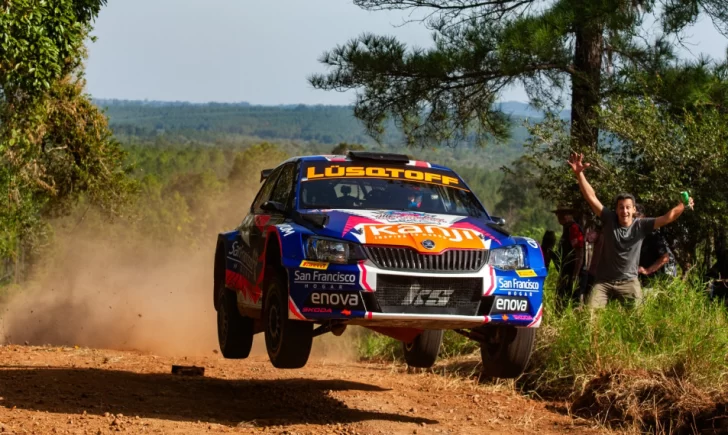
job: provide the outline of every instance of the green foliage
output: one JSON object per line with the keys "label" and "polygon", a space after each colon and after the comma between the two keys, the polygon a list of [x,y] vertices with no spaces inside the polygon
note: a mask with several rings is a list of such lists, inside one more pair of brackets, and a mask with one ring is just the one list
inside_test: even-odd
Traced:
{"label": "green foliage", "polygon": [[2,5],[0,16],[0,34],[2,38],[0,45],[0,85],[5,103],[18,104],[26,103],[43,94],[51,88],[54,82],[67,75],[77,68],[81,62],[85,40],[90,29],[90,24],[107,0],[13,0]]}
{"label": "green foliage", "polygon": [[532,358],[529,377],[533,387],[545,394],[578,393],[587,381],[606,371],[618,371],[633,370],[677,374],[680,379],[706,390],[725,388],[728,384],[728,363],[725,357],[728,353],[728,313],[723,305],[716,301],[710,301],[702,290],[703,286],[699,276],[693,275],[689,281],[672,280],[663,282],[646,292],[645,302],[637,308],[628,308],[618,303],[612,303],[605,309],[593,313],[588,310],[566,310],[560,315],[553,314],[553,285],[546,288],[547,299],[544,320],[538,335],[537,345]]}
{"label": "green foliage", "polygon": [[84,43],[91,28],[90,24],[106,0],[21,0],[5,3],[0,14],[0,159],[0,187],[7,195],[0,196],[0,258],[17,257],[21,245],[33,246],[44,239],[48,229],[44,224],[46,218],[67,214],[74,203],[81,200],[111,213],[118,213],[134,186],[129,180],[123,167],[124,153],[111,135],[104,117],[83,93],[82,64],[85,53]]}
{"label": "green foliage", "polygon": [[238,185],[257,185],[260,181],[260,168],[267,169],[274,168],[287,159],[286,153],[278,149],[276,146],[269,143],[262,143],[248,148],[243,154],[239,154],[235,157],[232,169],[230,173],[229,180]]}
{"label": "green foliage", "polygon": [[[695,211],[686,211],[677,222],[664,228],[683,268],[696,263],[698,245],[709,240],[715,229],[726,226],[726,201],[728,186],[725,176],[728,166],[725,156],[728,152],[728,116],[711,107],[697,107],[691,112],[684,111],[674,114],[674,108],[658,104],[646,98],[614,98],[608,102],[601,114],[601,129],[609,134],[598,150],[586,152],[585,159],[593,165],[586,173],[604,206],[614,207],[613,198],[619,192],[631,192],[646,208],[649,216],[660,216],[679,203],[679,191],[689,190],[697,203]],[[531,153],[529,159],[543,174],[538,184],[544,197],[556,201],[560,198],[568,199],[578,208],[589,214],[588,208],[575,187],[576,181],[565,162],[571,149],[566,126],[559,120],[550,117],[546,122],[532,126],[533,138],[529,146]]]}
{"label": "green foliage", "polygon": [[[662,6],[655,0],[634,1],[612,0],[593,2],[578,0],[561,0],[539,4],[534,0],[499,0],[483,2],[475,0],[355,0],[356,4],[367,10],[410,10],[414,21],[423,16],[422,22],[433,31],[433,46],[427,49],[410,48],[393,37],[364,34],[324,54],[319,60],[330,69],[330,73],[313,75],[309,80],[315,88],[327,90],[354,90],[358,91],[354,112],[374,136],[383,133],[385,123],[390,119],[403,128],[409,144],[465,142],[474,136],[482,143],[507,135],[507,120],[494,104],[503,90],[514,84],[523,84],[535,106],[558,106],[567,83],[571,80],[572,136],[579,148],[596,147],[597,133],[594,125],[599,105],[605,96],[623,92],[636,71],[644,71],[672,57],[672,36],[706,15],[725,30],[728,6],[726,0],[669,2]],[[642,24],[651,18],[663,34],[653,45],[649,27]]]}

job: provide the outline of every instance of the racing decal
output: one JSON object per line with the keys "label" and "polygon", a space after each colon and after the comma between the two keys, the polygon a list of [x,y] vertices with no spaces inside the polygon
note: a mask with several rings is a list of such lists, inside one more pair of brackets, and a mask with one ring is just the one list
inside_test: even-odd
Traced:
{"label": "racing decal", "polygon": [[486,277],[486,281],[484,287],[485,291],[484,292],[484,296],[489,296],[494,293],[496,286],[496,280],[495,269],[489,265],[484,266],[486,267],[489,273]]}
{"label": "racing decal", "polygon": [[455,289],[439,289],[437,290],[423,289],[417,284],[411,286],[410,290],[402,302],[403,305],[423,306],[434,307],[446,307]]}
{"label": "racing decal", "polygon": [[362,243],[373,245],[400,246],[407,246],[420,252],[439,253],[449,249],[488,249],[490,244],[480,233],[474,230],[465,228],[461,229],[434,225],[410,224],[362,224],[355,227],[361,234],[352,234]]}
{"label": "racing decal", "polygon": [[343,236],[355,229],[362,224],[368,223],[371,224],[375,224],[379,223],[379,222],[369,217],[356,215],[352,215],[347,218],[345,225],[344,223],[343,229],[341,235]]}
{"label": "racing decal", "polygon": [[520,277],[524,277],[528,278],[537,277],[537,276],[536,272],[532,269],[526,269],[522,270],[516,270],[516,274]]}
{"label": "racing decal", "polygon": [[321,157],[323,157],[327,160],[333,162],[344,162],[348,161],[348,158],[344,156],[338,155],[321,155]]}
{"label": "racing decal", "polygon": [[393,179],[422,182],[457,188],[463,190],[467,190],[459,179],[455,174],[448,171],[436,170],[424,167],[417,167],[420,169],[410,169],[399,167],[375,166],[354,166],[349,161],[341,164],[321,163],[310,164],[304,168],[305,177],[300,180],[304,182],[319,179],[346,178],[368,178]]}
{"label": "racing decal", "polygon": [[411,166],[422,167],[430,168],[432,167],[430,163],[428,162],[422,161],[410,160],[407,165]]}
{"label": "racing decal", "polygon": [[430,214],[421,212],[399,211],[380,211],[373,213],[372,217],[377,221],[391,223],[410,223],[419,224],[442,225],[447,223],[447,221],[444,217],[434,214]]}
{"label": "racing decal", "polygon": [[344,289],[345,287],[356,286],[358,280],[357,274],[353,273],[339,272],[330,272],[315,270],[311,271],[303,270],[295,270],[293,273],[293,284],[300,285],[304,288],[321,289]]}
{"label": "racing decal", "polygon": [[299,267],[304,268],[321,270],[325,270],[329,267],[329,263],[325,262],[320,262],[305,260],[304,260],[300,263]]}
{"label": "racing decal", "polygon": [[332,312],[332,310],[343,310],[348,311],[351,315],[351,310],[360,311],[364,310],[364,304],[359,292],[342,292],[320,291],[312,291],[306,300],[302,312]]}
{"label": "racing decal", "polygon": [[520,280],[516,278],[500,277],[498,279],[498,287],[501,289],[510,289],[530,291],[536,291],[540,290],[541,286],[540,282],[536,281],[524,280]]}
{"label": "racing decal", "polygon": [[242,297],[244,301],[247,301],[255,299],[255,295],[251,283],[242,275],[233,271],[227,270],[226,273],[226,286],[234,290],[239,293]]}
{"label": "racing decal", "polygon": [[277,226],[281,234],[285,237],[295,233],[294,229],[291,225],[287,224],[282,224]]}
{"label": "racing decal", "polygon": [[528,244],[530,246],[535,249],[539,249],[539,247],[538,243],[534,240],[530,238],[524,238]]}
{"label": "racing decal", "polygon": [[362,261],[357,264],[358,269],[360,270],[359,279],[359,285],[367,291],[370,292],[374,291],[367,279],[367,269],[365,265],[364,266],[365,261]]}
{"label": "racing decal", "polygon": [[519,297],[514,297],[496,296],[491,310],[491,314],[508,313],[514,312],[521,313],[527,313],[529,306],[527,298]]}
{"label": "racing decal", "polygon": [[503,244],[502,243],[499,238],[498,238],[486,230],[477,226],[465,221],[461,221],[453,224],[451,227],[461,229],[469,229],[477,232],[483,234],[487,238],[494,241],[499,245]]}
{"label": "racing decal", "polygon": [[255,225],[261,232],[263,231],[265,226],[267,225],[271,218],[271,216],[267,215],[255,215],[254,219]]}
{"label": "racing decal", "polygon": [[532,322],[527,325],[527,327],[539,327],[542,321],[543,309],[543,305],[541,305],[535,317],[534,317]]}
{"label": "racing decal", "polygon": [[291,297],[289,295],[288,303],[289,319],[291,319],[306,320],[306,319],[300,311]]}

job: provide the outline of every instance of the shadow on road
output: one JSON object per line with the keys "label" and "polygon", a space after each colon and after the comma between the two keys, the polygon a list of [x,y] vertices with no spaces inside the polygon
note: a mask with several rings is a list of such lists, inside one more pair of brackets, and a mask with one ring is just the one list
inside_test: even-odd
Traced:
{"label": "shadow on road", "polygon": [[339,380],[286,379],[282,380],[228,380],[204,377],[184,377],[155,373],[147,374],[113,370],[60,368],[34,368],[14,366],[0,366],[0,394],[4,397],[3,406],[29,410],[79,414],[85,411],[92,414],[121,413],[126,415],[184,421],[199,421],[233,424],[254,421],[253,425],[262,426],[309,423],[314,424],[349,423],[370,420],[434,424],[438,421],[397,414],[353,409],[330,395],[330,391],[356,390],[374,392],[388,391],[375,385]]}

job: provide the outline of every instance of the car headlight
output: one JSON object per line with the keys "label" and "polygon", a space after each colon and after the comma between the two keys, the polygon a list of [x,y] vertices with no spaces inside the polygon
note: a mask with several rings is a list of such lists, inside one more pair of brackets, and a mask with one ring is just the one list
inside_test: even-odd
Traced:
{"label": "car headlight", "polygon": [[523,250],[520,245],[509,246],[490,250],[488,263],[495,268],[503,270],[511,270],[520,269],[525,267]]}
{"label": "car headlight", "polygon": [[310,260],[343,264],[366,259],[366,257],[360,245],[344,241],[312,237],[307,240],[306,257]]}

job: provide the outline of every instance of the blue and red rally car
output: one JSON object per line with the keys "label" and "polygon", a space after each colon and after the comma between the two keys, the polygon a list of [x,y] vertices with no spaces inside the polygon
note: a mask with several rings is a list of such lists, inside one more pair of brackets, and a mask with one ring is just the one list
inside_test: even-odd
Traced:
{"label": "blue and red rally car", "polygon": [[410,159],[404,155],[352,151],[346,156],[313,156],[293,158],[260,175],[264,182],[244,220],[237,229],[218,235],[214,269],[214,294],[220,349],[226,358],[247,358],[255,333],[264,332],[268,355],[275,368],[297,368],[306,365],[314,336],[329,332],[340,336],[348,325],[359,325],[402,341],[407,364],[427,368],[435,363],[446,328],[480,342],[485,375],[496,377],[516,377],[524,371],[532,350],[536,328],[541,324],[543,283],[547,272],[539,245],[530,238],[512,237],[502,228],[503,220],[489,215],[462,179],[448,168]]}

